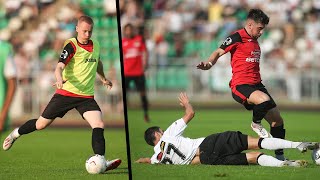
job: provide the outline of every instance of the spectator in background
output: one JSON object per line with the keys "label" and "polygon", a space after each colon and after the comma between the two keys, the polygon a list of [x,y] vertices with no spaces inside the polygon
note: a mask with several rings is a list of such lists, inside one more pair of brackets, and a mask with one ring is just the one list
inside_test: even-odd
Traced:
{"label": "spectator in background", "polygon": [[112,83],[113,84],[113,88],[106,93],[108,97],[108,102],[111,102],[105,105],[108,107],[106,109],[110,112],[116,112],[120,113],[123,112],[123,103],[122,98],[121,83],[118,79],[117,70],[114,66],[111,66],[108,71],[107,75]]}
{"label": "spectator in background", "polygon": [[137,27],[139,27],[143,25],[144,21],[143,16],[142,9],[140,9],[140,6],[138,6],[137,2],[133,0],[128,0],[124,7],[124,9],[123,13],[121,17],[121,27],[122,27],[127,24],[130,23]]}
{"label": "spectator in background", "polygon": [[15,63],[17,67],[17,78],[20,84],[26,84],[30,82],[31,81],[31,77],[30,77],[32,65],[30,61],[30,58],[27,53],[23,47],[24,46],[18,46],[16,49],[16,53],[13,58]]}
{"label": "spectator in background", "polygon": [[156,56],[156,62],[158,67],[161,68],[165,68],[168,64],[168,60],[167,56],[169,47],[169,44],[167,43],[162,35],[159,35],[155,37],[155,42],[156,46],[155,50]]}
{"label": "spectator in background", "polygon": [[148,54],[144,40],[141,35],[136,35],[135,29],[132,24],[128,24],[124,26],[123,31],[124,36],[122,40],[123,60],[124,66],[125,86],[127,93],[130,88],[130,82],[133,81],[137,90],[139,91],[143,109],[144,113],[144,119],[146,123],[150,121],[148,113],[148,102],[146,88],[145,74],[144,73],[147,67]]}
{"label": "spectator in background", "polygon": [[305,38],[310,41],[314,41],[315,39],[319,39],[320,35],[320,24],[318,16],[319,16],[316,11],[317,10],[311,10],[307,15],[304,30],[305,28]]}
{"label": "spectator in background", "polygon": [[9,115],[8,115],[11,103],[15,93],[16,87],[16,70],[15,65],[13,59],[13,52],[11,44],[7,42],[0,40],[0,50],[1,48],[0,55],[0,111],[0,134],[1,136],[1,132],[5,129],[8,128],[9,120]]}

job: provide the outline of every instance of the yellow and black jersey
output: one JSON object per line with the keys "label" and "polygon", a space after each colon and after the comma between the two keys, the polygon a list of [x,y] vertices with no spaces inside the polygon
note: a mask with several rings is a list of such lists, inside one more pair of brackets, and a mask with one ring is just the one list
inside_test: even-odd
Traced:
{"label": "yellow and black jersey", "polygon": [[66,81],[62,89],[58,89],[56,93],[67,96],[81,97],[85,97],[92,98],[94,94],[94,85],[97,69],[98,64],[99,62],[100,46],[98,42],[93,40],[89,40],[87,44],[81,44],[75,37],[70,39],[66,40],[64,44],[64,48],[60,56],[59,62],[65,63],[65,68],[63,71],[63,80]]}

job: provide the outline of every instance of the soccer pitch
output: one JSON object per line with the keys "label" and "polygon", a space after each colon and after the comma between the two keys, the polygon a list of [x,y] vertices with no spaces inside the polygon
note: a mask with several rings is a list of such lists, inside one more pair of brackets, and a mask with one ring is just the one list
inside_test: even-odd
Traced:
{"label": "soccer pitch", "polygon": [[[133,179],[211,179],[215,178],[230,179],[268,179],[272,180],[277,179],[319,179],[319,174],[320,166],[316,166],[312,161],[311,156],[311,150],[303,154],[294,149],[286,150],[285,153],[287,158],[292,159],[306,159],[309,163],[308,167],[304,168],[283,167],[283,168],[262,167],[257,165],[243,166],[220,166],[198,165],[187,165],[183,166],[173,165],[152,165],[133,163],[140,157],[150,157],[153,153],[153,148],[145,143],[143,136],[145,129],[151,126],[159,126],[164,130],[173,122],[183,116],[184,109],[150,111],[151,123],[148,124],[144,122],[142,112],[137,110],[128,110],[130,140],[132,171]],[[251,117],[251,112],[243,110],[200,110],[194,107],[196,113],[195,117],[189,124],[184,135],[191,138],[203,137],[216,132],[220,132],[228,130],[238,130],[245,134],[256,136],[250,127]],[[285,127],[287,131],[286,139],[298,141],[320,141],[320,135],[319,131],[320,121],[319,122],[320,112],[304,112],[282,111],[282,115],[285,121]],[[263,150],[266,154],[273,155],[274,151],[269,151]],[[266,128],[268,127],[266,121],[262,121]]]}
{"label": "soccer pitch", "polygon": [[48,129],[23,136],[16,141],[12,148],[8,151],[2,151],[2,142],[9,132],[2,134],[1,139],[0,162],[0,179],[113,179],[128,180],[128,169],[126,148],[125,133],[125,129],[105,129],[106,149],[106,159],[112,159],[119,158],[122,160],[122,164],[115,170],[109,171],[105,174],[92,175],[87,173],[85,167],[85,162],[87,158],[94,154],[91,148],[91,131],[89,128],[85,129],[69,128],[61,129],[49,128]]}

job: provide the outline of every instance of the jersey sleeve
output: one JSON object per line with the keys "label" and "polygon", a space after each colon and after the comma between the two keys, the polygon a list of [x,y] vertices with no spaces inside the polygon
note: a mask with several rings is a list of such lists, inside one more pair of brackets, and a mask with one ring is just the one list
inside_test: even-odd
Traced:
{"label": "jersey sleeve", "polygon": [[164,135],[171,136],[181,136],[186,128],[187,126],[187,125],[182,118],[178,120],[173,123],[168,127],[164,133]]}
{"label": "jersey sleeve", "polygon": [[224,41],[220,47],[222,49],[226,51],[224,52],[228,52],[230,51],[238,46],[238,44],[242,42],[242,39],[239,33],[237,32],[227,37]]}
{"label": "jersey sleeve", "polygon": [[[151,157],[150,161],[151,159],[151,164],[158,164],[160,162],[157,158],[157,156],[159,155],[155,154]],[[160,151],[160,153],[161,153],[161,152]]]}
{"label": "jersey sleeve", "polygon": [[140,50],[141,52],[145,52],[146,50],[146,45],[144,40],[141,36],[141,43]]}
{"label": "jersey sleeve", "polygon": [[155,152],[151,158],[150,157],[151,163],[152,164],[157,164],[161,162],[163,153],[162,153],[159,145],[156,145],[154,148],[154,152]]}
{"label": "jersey sleeve", "polygon": [[6,78],[10,78],[15,77],[17,76],[17,72],[16,67],[13,56],[11,53],[7,58],[5,62],[4,75]]}
{"label": "jersey sleeve", "polygon": [[59,62],[61,62],[65,64],[66,66],[68,63],[74,55],[75,53],[75,49],[76,51],[75,46],[71,43],[73,42],[68,42],[70,43],[66,44],[62,52],[61,51]]}

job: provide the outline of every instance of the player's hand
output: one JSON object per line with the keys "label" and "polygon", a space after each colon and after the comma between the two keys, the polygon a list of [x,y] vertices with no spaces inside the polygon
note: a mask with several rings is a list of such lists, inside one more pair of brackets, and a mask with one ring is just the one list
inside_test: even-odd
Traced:
{"label": "player's hand", "polygon": [[189,104],[189,99],[186,93],[185,92],[181,92],[179,96],[180,105],[184,107],[188,104]]}
{"label": "player's hand", "polygon": [[150,164],[151,163],[151,159],[149,158],[140,158],[134,162],[139,163],[149,163]]}
{"label": "player's hand", "polygon": [[111,90],[109,89],[111,89],[113,85],[112,82],[105,78],[103,79],[101,79],[103,85],[107,87],[107,89]]}
{"label": "player's hand", "polygon": [[210,63],[206,62],[200,62],[197,66],[196,65],[197,69],[205,70],[209,70],[212,66]]}
{"label": "player's hand", "polygon": [[139,158],[139,159],[134,162],[138,163],[143,163],[143,158]]}
{"label": "player's hand", "polygon": [[52,86],[54,86],[58,89],[62,89],[63,85],[63,84],[67,82],[67,80],[62,80],[64,81],[59,81],[55,82]]}

